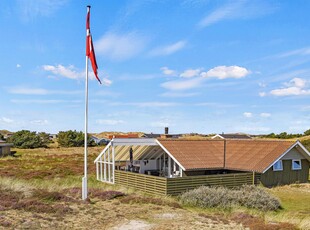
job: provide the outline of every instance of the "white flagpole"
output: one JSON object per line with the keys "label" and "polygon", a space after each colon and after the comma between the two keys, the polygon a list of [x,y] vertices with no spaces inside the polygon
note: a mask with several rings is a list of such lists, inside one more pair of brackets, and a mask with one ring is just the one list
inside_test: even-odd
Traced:
{"label": "white flagpole", "polygon": [[[84,143],[84,176],[82,180],[82,199],[85,200],[87,199],[88,192],[87,185],[87,157],[88,153],[87,144],[88,123],[88,57],[86,54],[86,65],[85,72],[86,70],[85,79],[85,116]],[[90,6],[87,6],[87,14],[90,10]],[[87,37],[89,32],[87,30]]]}

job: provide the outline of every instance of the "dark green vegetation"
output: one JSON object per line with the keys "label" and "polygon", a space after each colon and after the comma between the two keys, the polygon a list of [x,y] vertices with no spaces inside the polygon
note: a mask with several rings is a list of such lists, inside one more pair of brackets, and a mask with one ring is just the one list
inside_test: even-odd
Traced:
{"label": "dark green vegetation", "polygon": [[265,189],[255,186],[245,185],[238,188],[231,189],[224,187],[207,187],[203,186],[199,188],[183,193],[180,197],[181,202],[186,205],[195,206],[203,208],[218,208],[229,209],[235,206],[239,206],[248,208],[252,208],[264,211],[271,211],[279,209],[281,205],[279,200],[273,196],[268,193]]}
{"label": "dark green vegetation", "polygon": [[272,133],[265,135],[264,135],[261,137],[269,138],[286,139],[298,138],[301,137],[310,135],[310,129],[306,130],[303,134],[288,134],[287,132],[283,132],[278,134]]}
{"label": "dark green vegetation", "polygon": [[[57,138],[59,146],[64,147],[79,147],[84,146],[84,133],[80,131],[81,132],[79,132],[75,130],[74,131],[70,130],[68,131],[60,131],[58,134],[58,138]],[[90,140],[90,135],[88,135],[88,146],[93,146],[95,145],[94,141]]]}
{"label": "dark green vegetation", "polygon": [[4,136],[0,133],[0,140],[4,140]]}
{"label": "dark green vegetation", "polygon": [[40,133],[32,132],[28,130],[22,130],[15,133],[10,137],[8,138],[7,142],[13,143],[16,148],[30,149],[44,147],[48,147],[46,146],[50,143],[49,136],[47,133],[43,132]]}

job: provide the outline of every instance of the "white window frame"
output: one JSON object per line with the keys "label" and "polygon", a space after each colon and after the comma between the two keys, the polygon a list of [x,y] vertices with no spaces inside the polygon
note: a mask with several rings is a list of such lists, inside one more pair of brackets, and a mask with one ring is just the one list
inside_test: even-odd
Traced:
{"label": "white window frame", "polygon": [[[273,167],[273,171],[283,171],[283,164],[282,160],[278,160],[278,161],[274,163]],[[276,170],[275,166],[276,164],[280,164],[280,168],[277,168]]]}
{"label": "white window frame", "polygon": [[[301,170],[302,168],[301,159],[292,159],[292,170]],[[298,168],[294,168],[294,162],[299,162],[300,167]]]}

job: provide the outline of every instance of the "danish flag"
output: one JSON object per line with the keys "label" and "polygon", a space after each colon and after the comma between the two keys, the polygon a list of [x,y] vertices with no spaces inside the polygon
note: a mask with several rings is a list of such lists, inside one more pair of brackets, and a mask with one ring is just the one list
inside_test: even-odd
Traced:
{"label": "danish flag", "polygon": [[90,59],[93,71],[95,76],[99,82],[101,84],[102,84],[101,81],[98,76],[98,68],[96,60],[95,53],[93,45],[92,38],[90,30],[90,7],[87,7],[87,11],[86,26],[87,35],[86,40],[86,56]]}

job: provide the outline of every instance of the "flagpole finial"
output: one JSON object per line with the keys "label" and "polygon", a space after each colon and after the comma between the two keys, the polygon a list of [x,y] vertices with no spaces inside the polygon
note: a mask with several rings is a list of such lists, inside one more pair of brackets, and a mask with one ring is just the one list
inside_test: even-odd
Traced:
{"label": "flagpole finial", "polygon": [[87,5],[87,8],[91,8],[91,6],[89,5]]}

